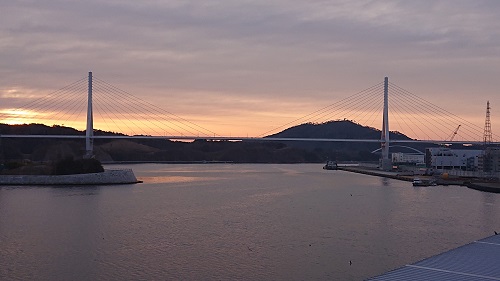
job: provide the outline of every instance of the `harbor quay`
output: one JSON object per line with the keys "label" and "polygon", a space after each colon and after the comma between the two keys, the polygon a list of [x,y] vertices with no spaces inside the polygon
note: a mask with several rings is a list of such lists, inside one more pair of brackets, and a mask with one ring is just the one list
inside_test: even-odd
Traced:
{"label": "harbor quay", "polygon": [[368,165],[358,164],[344,165],[340,164],[335,168],[338,170],[374,176],[396,179],[398,180],[411,182],[420,181],[431,183],[433,183],[428,185],[458,185],[481,191],[497,193],[500,193],[500,182],[476,177],[466,177],[444,172],[439,175],[429,175],[421,174],[410,171],[387,171],[381,170],[375,165]]}

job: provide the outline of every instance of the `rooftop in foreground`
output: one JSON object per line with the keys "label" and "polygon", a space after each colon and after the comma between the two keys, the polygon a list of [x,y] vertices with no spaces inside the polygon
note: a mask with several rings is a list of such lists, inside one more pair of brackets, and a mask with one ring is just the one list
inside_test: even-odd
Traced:
{"label": "rooftop in foreground", "polygon": [[368,279],[373,281],[418,280],[452,280],[456,281],[483,280],[500,280],[500,244],[500,235],[494,235],[443,253],[404,267],[394,270],[382,275]]}

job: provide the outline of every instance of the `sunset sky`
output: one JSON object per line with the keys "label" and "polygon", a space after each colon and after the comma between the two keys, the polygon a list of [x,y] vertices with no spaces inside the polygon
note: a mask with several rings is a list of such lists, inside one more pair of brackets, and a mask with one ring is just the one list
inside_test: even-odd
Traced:
{"label": "sunset sky", "polygon": [[[93,71],[94,76],[127,92],[220,135],[257,136],[382,82],[385,76],[400,87],[483,128],[487,99],[491,104],[492,131],[500,133],[500,1],[384,1],[262,0],[241,1],[227,0],[205,1],[103,0],[71,1],[67,0],[21,1],[0,1],[0,111],[4,114],[87,76],[88,71]],[[103,129],[120,130],[109,123]],[[442,130],[451,132],[455,126],[451,124]],[[381,120],[371,125],[380,129]]]}

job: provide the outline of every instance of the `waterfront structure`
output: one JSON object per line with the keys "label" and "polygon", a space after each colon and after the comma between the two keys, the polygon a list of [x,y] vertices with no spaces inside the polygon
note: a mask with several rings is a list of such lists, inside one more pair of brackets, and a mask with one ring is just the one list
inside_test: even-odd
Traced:
{"label": "waterfront structure", "polygon": [[397,164],[407,164],[418,165],[425,164],[425,154],[413,153],[402,153],[400,152],[396,153],[391,153],[392,163]]}
{"label": "waterfront structure", "polygon": [[479,159],[483,153],[483,150],[452,149],[448,148],[440,147],[434,148],[427,148],[425,157],[426,163],[426,168],[432,168],[440,170],[451,170],[455,169],[469,171],[475,171],[479,169]]}
{"label": "waterfront structure", "polygon": [[132,169],[108,169],[103,172],[80,174],[58,175],[0,175],[0,185],[34,185],[63,186],[86,185],[95,185],[128,184],[139,183],[132,170]]}

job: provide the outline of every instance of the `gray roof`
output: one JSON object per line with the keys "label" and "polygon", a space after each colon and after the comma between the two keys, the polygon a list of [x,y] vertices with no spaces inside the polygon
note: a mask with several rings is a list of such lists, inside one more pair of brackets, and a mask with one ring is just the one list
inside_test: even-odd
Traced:
{"label": "gray roof", "polygon": [[500,235],[494,235],[474,242],[449,251],[401,268],[394,270],[382,275],[367,280],[382,280],[386,281],[401,280],[420,280],[452,280],[456,281],[483,280],[500,280]]}

